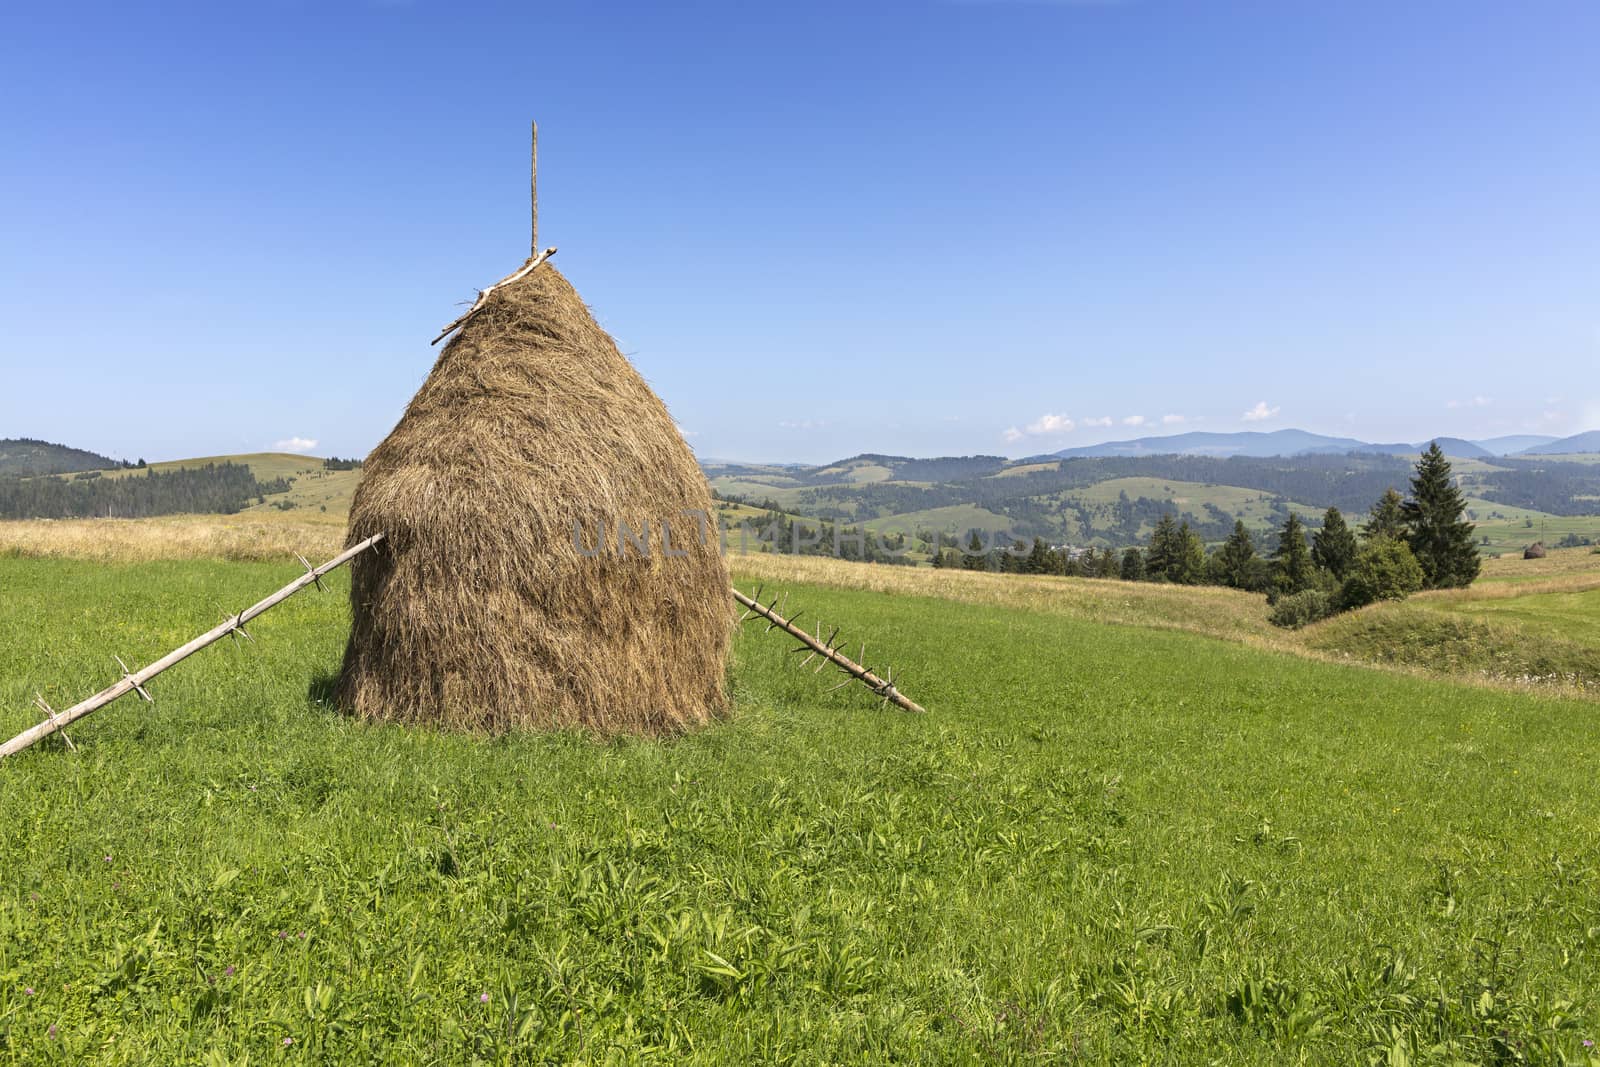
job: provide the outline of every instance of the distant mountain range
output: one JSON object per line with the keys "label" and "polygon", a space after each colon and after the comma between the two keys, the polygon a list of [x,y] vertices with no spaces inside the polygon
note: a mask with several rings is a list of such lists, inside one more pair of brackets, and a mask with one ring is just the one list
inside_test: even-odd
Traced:
{"label": "distant mountain range", "polygon": [[1600,430],[1585,432],[1551,442],[1545,442],[1526,448],[1519,455],[1549,455],[1600,452]]}
{"label": "distant mountain range", "polygon": [[[1296,429],[1267,432],[1194,432],[1110,442],[1050,452],[1052,458],[1101,457],[1132,457],[1154,455],[1184,455],[1263,458],[1329,454],[1363,453],[1407,456],[1421,453],[1430,442],[1371,443],[1352,438],[1329,436]],[[1514,435],[1476,441],[1447,437],[1434,438],[1448,455],[1464,458],[1489,458],[1516,455],[1549,455],[1600,452],[1600,431],[1591,431],[1564,438],[1542,435]]]}

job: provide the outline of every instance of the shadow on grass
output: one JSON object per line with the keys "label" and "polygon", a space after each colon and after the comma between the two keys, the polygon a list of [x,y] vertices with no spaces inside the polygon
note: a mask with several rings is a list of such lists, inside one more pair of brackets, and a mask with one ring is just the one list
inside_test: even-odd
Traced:
{"label": "shadow on grass", "polygon": [[307,695],[313,702],[344,714],[343,710],[336,704],[335,696],[338,679],[338,674],[330,672],[319,672],[314,674],[308,688]]}

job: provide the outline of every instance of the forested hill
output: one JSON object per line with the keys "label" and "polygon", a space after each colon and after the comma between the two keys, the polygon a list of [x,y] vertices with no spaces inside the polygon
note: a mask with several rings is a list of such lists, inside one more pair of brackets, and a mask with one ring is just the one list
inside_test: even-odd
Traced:
{"label": "forested hill", "polygon": [[0,477],[0,519],[42,518],[53,519],[98,517],[137,518],[184,513],[230,514],[265,501],[266,495],[286,492],[290,487],[288,480],[259,481],[248,466],[226,463],[159,471],[152,469],[108,476],[99,471],[82,472],[70,477]]}
{"label": "forested hill", "polygon": [[36,476],[118,468],[126,465],[122,462],[89,451],[33,439],[0,439],[0,476]]}
{"label": "forested hill", "polygon": [[[1358,521],[1387,488],[1407,492],[1415,457],[1366,452],[1269,457],[1178,455],[1071,457],[1040,456],[1016,461],[987,456],[911,459],[873,454],[816,467],[705,462],[712,487],[725,501],[838,523],[962,535],[974,529],[1078,545],[1124,546],[1143,543],[1163,513],[1183,519],[1206,541],[1220,542],[1239,518],[1259,536],[1281,525],[1292,510],[1314,527],[1330,505]],[[1479,536],[1485,552],[1518,548],[1538,538],[1600,539],[1600,464],[1587,457],[1455,457],[1454,477],[1468,499],[1469,519],[1484,527]]]}

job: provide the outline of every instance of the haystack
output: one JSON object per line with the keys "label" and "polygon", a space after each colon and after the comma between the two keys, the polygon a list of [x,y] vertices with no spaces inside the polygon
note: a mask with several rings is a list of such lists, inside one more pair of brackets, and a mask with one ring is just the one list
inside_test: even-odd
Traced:
{"label": "haystack", "polygon": [[724,708],[724,675],[733,617],[707,481],[665,407],[594,319],[573,287],[547,261],[494,292],[447,346],[399,423],[369,458],[350,513],[350,543],[382,532],[385,541],[353,562],[353,625],[337,690],[340,704],[362,718],[497,732],[511,729],[579,727],[603,733],[669,733],[708,720]]}
{"label": "haystack", "polygon": [[1542,559],[1547,557],[1547,551],[1544,544],[1541,540],[1526,547],[1524,553],[1524,559]]}

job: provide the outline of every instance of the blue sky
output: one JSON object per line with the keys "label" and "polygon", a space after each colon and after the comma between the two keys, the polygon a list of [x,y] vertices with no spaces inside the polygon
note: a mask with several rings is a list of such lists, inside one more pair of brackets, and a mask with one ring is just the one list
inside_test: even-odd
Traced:
{"label": "blue sky", "polygon": [[392,426],[437,354],[427,343],[479,288],[515,268],[527,253],[527,121],[541,122],[540,236],[706,457],[821,461],[857,452],[1026,454],[1155,431],[1299,428],[1379,440],[1600,428],[1600,6],[1589,2],[1184,0],[857,0],[847,3],[257,2],[8,5],[0,11],[0,436],[33,436],[148,459],[265,449],[298,439],[318,454],[365,454]]}

